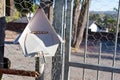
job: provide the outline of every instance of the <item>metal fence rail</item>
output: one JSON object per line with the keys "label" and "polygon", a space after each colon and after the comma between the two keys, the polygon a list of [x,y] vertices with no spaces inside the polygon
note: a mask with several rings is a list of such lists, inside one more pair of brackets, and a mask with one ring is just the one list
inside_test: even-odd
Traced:
{"label": "metal fence rail", "polygon": [[109,72],[120,73],[120,68],[109,67],[107,66],[95,65],[91,64],[81,63],[69,62],[69,66],[81,68],[89,69],[96,70]]}

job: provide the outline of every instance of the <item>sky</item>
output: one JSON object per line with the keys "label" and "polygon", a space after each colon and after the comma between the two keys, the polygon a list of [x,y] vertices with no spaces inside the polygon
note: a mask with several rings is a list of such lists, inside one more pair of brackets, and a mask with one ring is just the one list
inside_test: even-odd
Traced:
{"label": "sky", "polygon": [[90,6],[90,11],[113,11],[113,8],[118,8],[118,6],[119,0],[92,0]]}
{"label": "sky", "polygon": [[[90,11],[113,11],[113,8],[118,8],[118,6],[119,0],[91,0],[90,9]],[[39,1],[41,0],[36,0],[39,5]],[[54,1],[55,0],[53,0],[53,1]]]}

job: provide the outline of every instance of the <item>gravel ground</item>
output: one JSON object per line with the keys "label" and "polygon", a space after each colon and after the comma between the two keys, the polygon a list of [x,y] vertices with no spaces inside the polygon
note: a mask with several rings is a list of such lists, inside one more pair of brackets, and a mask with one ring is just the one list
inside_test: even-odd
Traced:
{"label": "gravel ground", "polygon": [[[28,57],[24,57],[24,56],[20,47],[18,44],[14,44],[12,43],[14,39],[17,36],[13,36],[15,37],[12,37],[12,39],[8,37],[6,38],[5,47],[5,57],[9,58],[11,61],[11,67],[9,68],[14,69],[30,70],[33,71],[35,70],[35,58]],[[99,46],[98,48],[96,47],[90,47],[88,51],[90,51],[87,54],[86,59],[86,63],[93,64],[98,64]],[[83,69],[81,68],[70,67],[70,80],[82,80],[83,74]],[[113,53],[109,53],[103,52],[100,54],[102,55],[100,63],[100,65],[105,66],[112,66]],[[8,75],[4,74],[2,80],[34,80],[36,79],[32,77],[18,76],[12,75]],[[84,55],[83,51],[78,51],[80,52],[76,52],[72,53],[71,57],[71,61],[74,62],[82,63],[84,60]],[[97,71],[93,70],[85,69],[85,80],[97,80]],[[51,80],[51,58],[47,58],[47,62],[45,68],[45,80]],[[100,71],[99,72],[99,80],[111,80],[111,73]],[[116,62],[115,66],[116,68],[120,68],[120,57],[119,53],[117,53]],[[114,80],[120,80],[120,74],[113,74],[115,75]],[[98,50],[97,52],[95,51]],[[9,35],[10,37],[10,34]]]}
{"label": "gravel ground", "polygon": [[[24,57],[24,55],[23,55],[19,45],[10,44],[9,42],[9,44],[5,44],[5,57],[9,58],[11,62],[11,67],[9,68],[13,69],[24,70],[29,70],[34,71],[35,69],[34,70],[35,62],[34,58]],[[34,78],[30,77],[26,77],[24,76],[20,77],[22,76],[8,75],[4,74],[3,76],[3,80],[34,80]]]}
{"label": "gravel ground", "polygon": [[[6,43],[5,46],[5,57],[9,58],[11,60],[11,64],[12,64],[10,68],[12,69],[29,70],[34,71],[35,69],[35,58],[28,57],[24,57],[24,56],[20,47],[17,43],[17,45],[9,43]],[[80,68],[70,67],[70,80],[82,80],[83,70],[84,69]],[[4,74],[2,80],[34,80],[36,79],[32,77],[18,76],[12,75],[8,75]],[[102,58],[100,62],[100,65],[107,66],[111,66],[112,64],[112,54],[106,54],[102,53]],[[90,64],[98,64],[98,53],[92,53],[92,52],[87,54],[86,62]],[[97,71],[93,70],[86,69],[85,72],[85,79],[88,80],[97,80]],[[77,63],[81,62],[82,63],[84,59],[84,57],[83,52],[75,53],[76,52],[72,53],[71,57],[71,61],[74,62],[79,62]],[[51,58],[47,58],[47,61],[45,71],[45,80],[51,80],[51,66],[50,62]],[[99,80],[110,80],[111,78],[111,73],[100,71],[99,72]],[[120,55],[117,55],[116,62],[116,67],[120,67]],[[120,76],[119,74],[115,74],[115,79],[113,80],[120,80]]]}
{"label": "gravel ground", "polygon": [[[9,58],[11,62],[11,67],[9,68],[13,69],[22,70],[35,71],[35,58],[33,57],[24,57],[23,53],[19,45],[18,44],[6,43],[5,46],[5,57]],[[10,75],[4,74],[2,80],[35,80],[35,78],[33,77],[19,76],[14,75]],[[50,74],[51,72],[50,73],[51,69],[50,61],[51,63],[51,58],[49,57],[50,58],[46,58],[45,73],[44,77],[45,75],[45,80],[50,80],[51,78],[51,76],[47,74]]]}
{"label": "gravel ground", "polygon": [[[4,56],[10,59],[11,63],[11,65],[10,69],[23,70],[35,71],[35,58],[33,57],[26,57],[24,56],[21,48],[19,44],[13,44],[13,42],[15,39],[19,34],[16,32],[8,30],[6,30],[5,45]],[[33,77],[20,76],[14,75],[3,74],[2,79],[3,80],[35,80],[35,78]],[[52,63],[50,63],[52,59],[53,58],[49,57],[47,59],[46,57],[45,71],[45,75],[44,73],[45,79],[45,80],[49,80],[51,79],[51,75],[47,75],[50,74],[51,74],[51,66],[50,64]],[[48,66],[50,67],[47,67]]]}

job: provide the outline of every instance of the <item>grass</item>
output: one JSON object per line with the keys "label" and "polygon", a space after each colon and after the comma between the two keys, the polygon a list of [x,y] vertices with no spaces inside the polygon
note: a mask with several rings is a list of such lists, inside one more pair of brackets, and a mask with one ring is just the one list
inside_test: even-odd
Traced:
{"label": "grass", "polygon": [[7,16],[6,18],[6,22],[12,22],[20,18],[17,17],[15,16]]}

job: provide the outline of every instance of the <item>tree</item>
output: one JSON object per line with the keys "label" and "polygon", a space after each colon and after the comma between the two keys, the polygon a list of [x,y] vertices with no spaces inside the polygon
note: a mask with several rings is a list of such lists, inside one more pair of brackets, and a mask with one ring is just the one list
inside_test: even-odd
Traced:
{"label": "tree", "polygon": [[35,4],[34,6],[35,0],[14,0],[14,2],[16,9],[20,12],[22,16],[26,16],[26,14],[30,12],[34,12],[35,10]]}
{"label": "tree", "polygon": [[84,33],[85,27],[86,29],[87,17],[87,12],[88,8],[89,0],[85,0],[84,2],[83,0],[83,5],[81,9],[81,12],[79,16],[78,29],[77,34],[78,32],[77,37],[77,42],[76,40],[75,48],[79,48],[80,45],[82,41]]}
{"label": "tree", "polygon": [[77,36],[77,31],[78,21],[80,12],[80,8],[79,10],[81,0],[74,0],[73,15],[73,34],[72,45],[74,48],[76,41],[77,37],[76,34]]}
{"label": "tree", "polygon": [[113,10],[117,12],[118,10],[118,9],[114,7]]}
{"label": "tree", "polygon": [[[75,35],[74,35],[76,38],[73,37],[73,39],[76,39],[74,40],[74,43],[72,42],[72,47],[79,48],[80,45],[82,41],[83,38],[84,32],[86,26],[86,22],[87,22],[87,9],[88,9],[89,0],[80,0],[80,2],[83,3],[81,4],[81,8],[80,11],[78,15],[79,15],[78,22],[75,22],[72,24],[77,23],[77,27],[73,26],[75,28],[78,28],[74,30],[77,30],[77,31],[74,31]],[[74,18],[73,19],[75,19],[76,15],[73,16]],[[76,4],[76,6],[79,6],[79,4]],[[77,0],[78,1],[78,0]],[[77,8],[77,7],[76,7]],[[74,20],[73,20],[74,21]],[[73,41],[73,40],[72,41]]]}
{"label": "tree", "polygon": [[44,8],[45,13],[52,25],[53,17],[53,10],[52,3],[53,5],[53,0],[46,0],[48,1],[41,0],[40,5],[40,6]]}
{"label": "tree", "polygon": [[100,18],[99,14],[92,13],[92,15],[91,13],[89,19],[93,21],[95,21],[99,19]]}
{"label": "tree", "polygon": [[74,0],[73,14],[73,21],[72,19],[73,23],[73,27],[72,38],[72,47],[75,47],[76,42],[77,38],[76,34],[77,36],[77,30],[78,26],[77,28],[78,24],[79,17],[80,11],[80,6],[82,2],[82,0]]}
{"label": "tree", "polygon": [[110,33],[111,32],[115,32],[115,26],[117,22],[116,20],[112,18],[108,18],[107,21],[108,24],[107,25],[109,28]]}

